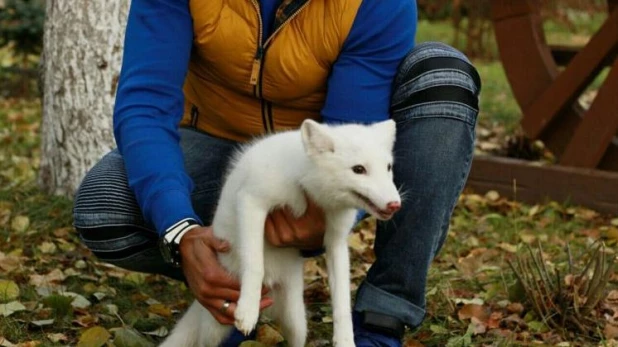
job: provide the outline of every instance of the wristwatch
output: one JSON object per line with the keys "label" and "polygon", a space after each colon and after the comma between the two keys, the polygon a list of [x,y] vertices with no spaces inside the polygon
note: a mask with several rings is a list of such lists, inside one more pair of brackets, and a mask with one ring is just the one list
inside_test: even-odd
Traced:
{"label": "wristwatch", "polygon": [[176,223],[167,229],[159,241],[159,248],[165,262],[170,264],[176,267],[180,267],[181,263],[181,256],[179,247],[182,237],[191,229],[201,226],[198,222],[191,218],[187,218]]}

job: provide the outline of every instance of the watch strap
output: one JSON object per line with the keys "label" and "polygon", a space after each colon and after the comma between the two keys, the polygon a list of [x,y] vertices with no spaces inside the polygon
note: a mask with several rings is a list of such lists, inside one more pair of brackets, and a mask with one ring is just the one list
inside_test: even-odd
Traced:
{"label": "watch strap", "polygon": [[179,245],[182,238],[187,232],[197,227],[201,226],[196,220],[189,218],[182,220],[167,228],[163,236],[160,240],[160,245],[162,254],[165,261],[176,267],[181,267],[181,257]]}
{"label": "watch strap", "polygon": [[178,245],[185,233],[192,229],[201,226],[198,222],[191,218],[187,218],[180,221],[169,227],[165,232],[163,237],[167,243],[174,244]]}

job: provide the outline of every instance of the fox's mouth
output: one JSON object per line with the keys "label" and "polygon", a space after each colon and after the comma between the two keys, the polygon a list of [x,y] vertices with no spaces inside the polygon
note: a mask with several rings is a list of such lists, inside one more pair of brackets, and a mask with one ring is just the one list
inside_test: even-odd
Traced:
{"label": "fox's mouth", "polygon": [[355,191],[352,191],[353,194],[366,205],[371,209],[379,219],[386,220],[390,219],[393,216],[394,212],[391,212],[387,210],[383,210],[378,208],[370,199],[363,195]]}

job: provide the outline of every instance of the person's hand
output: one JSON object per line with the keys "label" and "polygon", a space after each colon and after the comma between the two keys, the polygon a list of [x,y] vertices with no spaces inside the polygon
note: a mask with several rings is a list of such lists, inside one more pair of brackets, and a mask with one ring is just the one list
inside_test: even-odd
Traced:
{"label": "person's hand", "polygon": [[[187,232],[182,238],[179,246],[182,259],[182,268],[189,287],[195,297],[214,317],[221,324],[234,324],[234,311],[240,295],[240,283],[236,280],[222,267],[217,258],[217,252],[228,252],[230,248],[229,243],[215,237],[211,227],[197,227]],[[268,290],[263,289],[260,306],[261,310],[273,304],[272,299],[264,296]],[[231,303],[227,309],[222,311],[223,306],[226,300]]]}
{"label": "person's hand", "polygon": [[307,203],[307,208],[303,216],[295,218],[291,210],[287,207],[274,210],[267,218],[265,224],[265,235],[268,242],[276,247],[294,247],[303,250],[313,250],[320,249],[323,245],[325,229],[325,218],[324,211],[318,206],[306,195]]}

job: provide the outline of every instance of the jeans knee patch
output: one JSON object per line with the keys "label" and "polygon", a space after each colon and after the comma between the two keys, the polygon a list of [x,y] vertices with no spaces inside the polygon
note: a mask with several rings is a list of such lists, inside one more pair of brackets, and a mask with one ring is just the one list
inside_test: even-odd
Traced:
{"label": "jeans knee patch", "polygon": [[106,225],[139,225],[144,224],[142,215],[134,196],[129,188],[122,158],[116,151],[112,151],[103,157],[85,176],[75,196],[73,211],[75,227],[89,228]]}
{"label": "jeans knee patch", "polygon": [[481,88],[481,79],[476,69],[464,54],[445,44],[433,42],[419,44],[411,51],[401,64],[394,83],[391,111],[395,117],[396,113],[423,106],[434,105],[444,108],[448,105],[449,110],[460,108],[465,113],[478,113],[478,98]]}

